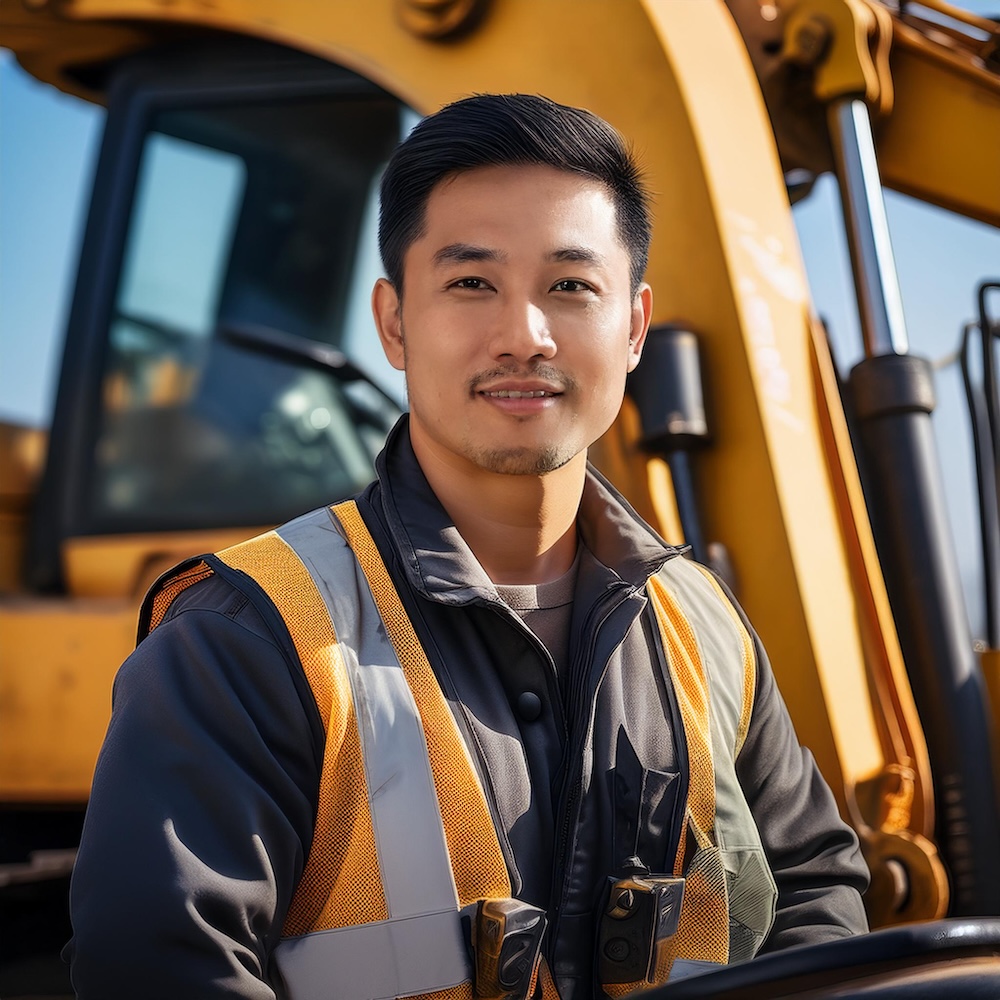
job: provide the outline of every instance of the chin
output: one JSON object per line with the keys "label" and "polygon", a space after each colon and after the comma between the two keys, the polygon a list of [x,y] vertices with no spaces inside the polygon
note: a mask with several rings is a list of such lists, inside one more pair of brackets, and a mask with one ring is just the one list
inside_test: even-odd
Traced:
{"label": "chin", "polygon": [[568,463],[578,452],[566,447],[557,448],[553,447],[533,448],[519,447],[515,448],[497,448],[480,450],[472,457],[475,464],[486,471],[498,474],[507,475],[540,476],[555,471]]}

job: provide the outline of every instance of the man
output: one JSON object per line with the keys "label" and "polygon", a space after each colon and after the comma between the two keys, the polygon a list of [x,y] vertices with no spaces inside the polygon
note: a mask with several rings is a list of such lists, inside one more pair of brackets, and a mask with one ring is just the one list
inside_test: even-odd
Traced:
{"label": "man", "polygon": [[540,989],[567,999],[623,993],[691,970],[691,961],[729,962],[794,943],[823,941],[864,930],[866,867],[809,755],[799,747],[760,645],[714,580],[658,537],[586,462],[587,447],[611,425],[622,403],[626,375],[639,361],[653,306],[643,276],[650,235],[641,177],[616,132],[591,114],[532,96],[466,98],[423,121],[396,152],[383,178],[380,244],[387,275],[373,290],[373,312],[386,355],[406,375],[410,412],[393,431],[377,464],[378,479],[353,503],[312,513],[269,535],[180,568],[153,590],[144,612],[145,638],[118,675],[112,723],[98,767],[72,893],[74,983],[81,996],[365,997],[428,994],[497,996]]}

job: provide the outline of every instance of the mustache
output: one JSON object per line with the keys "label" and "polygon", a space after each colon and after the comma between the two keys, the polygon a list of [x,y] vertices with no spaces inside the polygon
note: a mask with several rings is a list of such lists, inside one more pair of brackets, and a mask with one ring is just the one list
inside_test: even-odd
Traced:
{"label": "mustache", "polygon": [[476,392],[480,386],[505,378],[537,379],[559,385],[564,392],[576,389],[578,385],[575,379],[554,366],[542,362],[535,365],[524,366],[516,363],[498,366],[475,373],[467,383],[470,392]]}

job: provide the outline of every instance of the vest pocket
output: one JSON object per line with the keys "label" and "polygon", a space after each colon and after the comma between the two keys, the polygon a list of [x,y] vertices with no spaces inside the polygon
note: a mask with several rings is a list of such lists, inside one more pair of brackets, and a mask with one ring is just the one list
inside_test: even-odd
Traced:
{"label": "vest pocket", "polygon": [[702,838],[685,873],[685,888],[678,933],[661,943],[658,950],[655,981],[660,984],[667,980],[675,959],[679,958],[723,965],[730,961],[728,928],[726,919],[727,901],[727,876],[721,853],[707,838]]}
{"label": "vest pocket", "polygon": [[761,847],[756,847],[724,848],[721,853],[725,871],[729,904],[730,940],[730,963],[741,962],[754,957],[769,932],[774,920],[777,895],[777,888]]}
{"label": "vest pocket", "polygon": [[616,869],[623,869],[638,859],[647,870],[653,872],[669,872],[673,865],[672,845],[676,843],[680,819],[678,799],[678,771],[662,771],[642,766],[622,726],[618,733],[615,770],[610,773],[614,809],[613,856]]}

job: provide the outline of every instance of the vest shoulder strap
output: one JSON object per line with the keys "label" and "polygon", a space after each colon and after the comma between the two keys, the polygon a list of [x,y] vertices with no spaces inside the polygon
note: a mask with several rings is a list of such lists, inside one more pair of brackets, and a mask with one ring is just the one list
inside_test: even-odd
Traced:
{"label": "vest shoulder strap", "polygon": [[[478,899],[510,896],[509,876],[475,768],[374,541],[353,501],[304,516],[269,533],[218,554],[219,560],[254,577],[284,619],[320,709],[327,736],[320,784],[315,835],[274,959],[295,998],[336,994],[348,998],[436,993],[443,1000],[470,996],[468,959],[460,929],[459,908]],[[390,956],[410,956],[405,963],[392,962]]]}
{"label": "vest shoulder strap", "polygon": [[740,893],[739,874],[730,871],[734,861],[725,850],[725,838],[731,834],[740,851],[762,852],[753,819],[735,774],[735,763],[747,735],[756,687],[756,658],[752,641],[738,613],[710,573],[685,559],[674,559],[649,581],[647,589],[682,717],[688,753],[689,784],[686,822],[674,862],[674,875],[685,875],[686,882],[679,931],[659,948],[655,977],[658,983],[667,980],[676,959],[698,959],[722,964],[732,960],[732,892]]}
{"label": "vest shoulder strap", "polygon": [[422,646],[407,615],[379,551],[353,500],[335,506],[332,511],[343,527],[352,550],[361,567],[420,714],[457,889],[460,907],[480,899],[509,897],[512,888],[492,817],[473,763]]}

